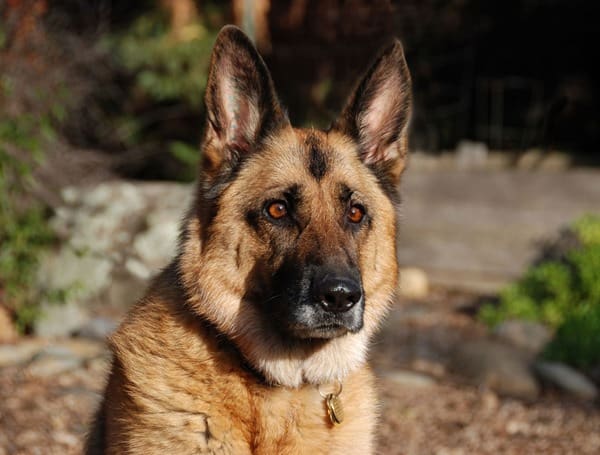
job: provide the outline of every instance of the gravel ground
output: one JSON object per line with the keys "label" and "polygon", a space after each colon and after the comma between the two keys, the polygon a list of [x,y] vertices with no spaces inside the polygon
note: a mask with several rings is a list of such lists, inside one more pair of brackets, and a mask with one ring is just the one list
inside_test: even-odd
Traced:
{"label": "gravel ground", "polygon": [[[484,329],[460,309],[462,299],[450,299],[455,303],[432,311],[431,305],[406,306],[393,312],[381,335],[373,348],[373,365],[380,377],[381,417],[378,453],[385,454],[600,454],[600,407],[596,404],[577,402],[551,390],[545,390],[541,398],[529,403],[499,396],[488,390],[479,390],[464,383],[447,373],[443,362],[444,348],[465,338],[475,336]],[[17,454],[81,454],[83,438],[92,413],[98,401],[109,362],[106,355],[95,352],[87,347],[86,352],[92,353],[74,369],[61,373],[42,376],[31,368],[33,364],[0,368],[0,455]]]}
{"label": "gravel ground", "polygon": [[104,381],[105,372],[108,368],[108,360],[100,358],[87,363],[76,370],[45,378],[29,377],[22,368],[12,367],[0,370],[0,455],[12,454],[29,455],[78,454],[82,452],[82,443],[90,417],[98,401]]}
{"label": "gravel ground", "polygon": [[[382,416],[379,441],[379,453],[384,454],[535,454],[600,454],[600,412],[597,407],[586,406],[550,396],[535,403],[527,404],[512,399],[501,399],[492,393],[446,382],[427,387],[400,385],[392,380],[381,380]],[[80,454],[86,425],[97,402],[103,381],[103,371],[108,362],[97,360],[80,369],[43,380],[25,377],[18,368],[4,369],[0,375],[0,454]]]}
{"label": "gravel ground", "polygon": [[600,454],[600,413],[597,407],[580,405],[553,397],[547,397],[537,402],[528,404],[510,399],[500,399],[494,393],[447,383],[427,388],[402,387],[390,382],[383,382],[382,389],[383,417],[380,432],[379,454],[435,454],[439,455],[482,454]]}

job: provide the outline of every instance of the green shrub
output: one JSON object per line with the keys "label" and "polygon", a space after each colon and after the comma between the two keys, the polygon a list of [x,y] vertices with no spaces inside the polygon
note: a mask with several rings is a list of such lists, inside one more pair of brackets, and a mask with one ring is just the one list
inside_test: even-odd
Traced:
{"label": "green shrub", "polygon": [[593,215],[587,215],[574,222],[571,230],[577,236],[580,246],[566,253],[563,260],[551,260],[538,264],[527,271],[524,277],[501,292],[498,306],[489,303],[482,306],[479,315],[480,319],[493,326],[507,319],[515,318],[543,322],[557,331],[545,354],[549,358],[563,361],[580,368],[586,368],[600,363],[600,217]]}
{"label": "green shrub", "polygon": [[[42,115],[24,114],[10,116],[6,114],[0,116],[0,303],[16,314],[17,324],[21,330],[30,325],[38,313],[37,306],[39,296],[34,295],[34,281],[40,252],[53,241],[53,235],[47,224],[44,208],[27,197],[33,183],[32,170],[43,158],[41,143],[54,137],[49,113]],[[3,78],[0,85],[0,97],[10,91],[10,82]]]}
{"label": "green shrub", "polygon": [[546,358],[561,361],[572,365],[577,368],[584,369],[598,365],[600,361],[600,306],[597,302],[595,305],[591,304],[581,305],[572,310],[566,318],[564,322],[557,330],[554,338],[547,347],[544,354]]}
{"label": "green shrub", "polygon": [[35,276],[40,252],[48,246],[53,240],[53,235],[47,224],[43,211],[40,207],[31,207],[21,213],[17,213],[11,210],[0,210],[0,243],[2,247],[0,251],[0,286],[3,290],[3,302],[10,310],[15,312],[18,328],[22,331],[31,324],[39,314],[37,302],[40,297],[34,293]]}
{"label": "green shrub", "polygon": [[573,224],[573,229],[581,241],[585,245],[600,244],[600,215],[590,214],[583,216],[574,223]]}
{"label": "green shrub", "polygon": [[[119,101],[124,110],[113,118],[112,122],[120,143],[126,146],[156,151],[155,156],[161,156],[162,150],[169,150],[176,164],[172,166],[160,166],[161,172],[170,172],[168,177],[189,181],[195,177],[195,167],[193,161],[197,162],[199,153],[197,145],[199,141],[201,118],[203,114],[203,99],[211,51],[219,26],[212,23],[210,11],[215,8],[208,3],[202,7],[204,14],[174,34],[167,17],[156,10],[141,15],[125,29],[113,34],[105,40],[104,46],[113,58],[116,65],[127,78],[129,86],[124,92],[126,99]],[[194,159],[190,153],[190,149],[194,149]],[[163,162],[169,160],[164,156]]]}
{"label": "green shrub", "polygon": [[199,163],[200,155],[199,148],[180,141],[174,141],[169,144],[169,152],[179,161],[186,166],[181,176],[182,180],[191,181],[196,177],[198,164]]}
{"label": "green shrub", "polygon": [[500,293],[500,305],[496,306],[489,304],[484,305],[480,312],[480,317],[483,321],[492,326],[510,318],[517,318],[543,322],[553,327],[560,325],[569,308],[573,303],[573,278],[572,268],[565,264],[557,262],[546,262],[530,269],[520,281],[508,287]]}
{"label": "green shrub", "polygon": [[165,17],[156,13],[148,13],[141,16],[126,30],[108,39],[107,46],[115,55],[117,63],[134,76],[138,96],[143,95],[151,97],[156,101],[166,101],[183,102],[195,107],[201,107],[211,49],[217,33],[199,21],[187,26],[185,32],[185,38],[176,39],[170,32],[168,22]]}

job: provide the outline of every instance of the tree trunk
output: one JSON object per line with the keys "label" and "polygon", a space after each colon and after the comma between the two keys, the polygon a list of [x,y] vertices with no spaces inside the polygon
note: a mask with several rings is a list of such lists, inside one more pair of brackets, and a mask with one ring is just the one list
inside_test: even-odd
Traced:
{"label": "tree trunk", "polygon": [[171,34],[175,39],[184,39],[184,30],[195,22],[199,16],[199,12],[194,0],[161,0],[161,4],[164,10],[169,14]]}

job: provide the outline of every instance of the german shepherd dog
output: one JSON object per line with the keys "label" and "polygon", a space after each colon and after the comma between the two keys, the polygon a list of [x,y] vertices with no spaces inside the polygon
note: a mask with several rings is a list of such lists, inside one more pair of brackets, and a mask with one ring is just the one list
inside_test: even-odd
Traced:
{"label": "german shepherd dog", "polygon": [[337,121],[326,131],[293,128],[278,101],[268,69],[248,37],[235,26],[226,26],[218,35],[212,54],[205,98],[207,119],[195,202],[184,219],[177,257],[152,283],[145,297],[134,307],[110,341],[114,358],[105,394],[87,443],[87,453],[122,454],[373,454],[377,409],[374,379],[365,362],[368,343],[393,300],[398,281],[396,246],[398,184],[407,157],[407,130],[411,109],[410,76],[399,40],[386,47],[354,91]]}

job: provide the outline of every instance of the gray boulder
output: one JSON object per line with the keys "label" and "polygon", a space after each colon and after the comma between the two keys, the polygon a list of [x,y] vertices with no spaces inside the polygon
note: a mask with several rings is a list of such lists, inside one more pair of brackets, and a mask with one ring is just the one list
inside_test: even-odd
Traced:
{"label": "gray boulder", "polygon": [[539,394],[539,387],[530,369],[528,358],[516,348],[499,342],[486,340],[474,340],[458,344],[451,356],[450,370],[463,377],[472,384],[478,387],[488,388],[502,395],[528,400],[535,399]]}
{"label": "gray boulder", "polygon": [[86,309],[82,304],[75,301],[70,301],[62,303],[50,303],[43,301],[40,306],[41,314],[35,321],[33,327],[33,331],[37,336],[44,337],[61,337],[68,336],[77,331],[89,321],[89,315]]}
{"label": "gray boulder", "polygon": [[535,356],[541,352],[546,345],[552,338],[552,332],[544,325],[533,321],[519,320],[508,320],[501,323],[494,329],[494,334],[503,340],[518,348],[520,348]]}
{"label": "gray boulder", "polygon": [[589,379],[579,372],[564,364],[556,362],[537,361],[534,365],[535,371],[541,379],[558,387],[568,393],[576,397],[587,400],[595,400],[598,396],[598,389]]}

